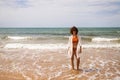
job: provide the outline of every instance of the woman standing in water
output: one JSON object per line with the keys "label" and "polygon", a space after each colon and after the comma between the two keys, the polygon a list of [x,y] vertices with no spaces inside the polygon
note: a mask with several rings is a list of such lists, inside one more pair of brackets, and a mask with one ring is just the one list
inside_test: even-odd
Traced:
{"label": "woman standing in water", "polygon": [[78,38],[80,37],[76,34],[78,34],[78,30],[74,25],[70,30],[71,36],[69,37],[68,46],[68,53],[71,59],[71,64],[73,71],[74,69],[74,56],[76,58],[77,62],[77,70],[79,70],[80,58],[80,53],[82,52],[81,39],[82,38]]}

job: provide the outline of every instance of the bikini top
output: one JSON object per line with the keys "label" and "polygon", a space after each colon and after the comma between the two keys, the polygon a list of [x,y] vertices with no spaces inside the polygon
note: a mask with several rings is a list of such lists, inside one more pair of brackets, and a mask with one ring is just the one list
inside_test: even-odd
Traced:
{"label": "bikini top", "polygon": [[74,43],[78,43],[78,37],[77,36],[73,36],[72,42]]}

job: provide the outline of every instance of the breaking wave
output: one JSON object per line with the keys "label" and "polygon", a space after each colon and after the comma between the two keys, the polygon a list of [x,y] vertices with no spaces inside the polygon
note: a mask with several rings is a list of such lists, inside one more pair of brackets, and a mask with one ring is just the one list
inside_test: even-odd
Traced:
{"label": "breaking wave", "polygon": [[120,41],[120,38],[106,38],[96,37],[91,40],[94,42],[105,42],[116,41]]}
{"label": "breaking wave", "polygon": [[[16,48],[30,49],[48,49],[52,50],[57,49],[67,49],[67,44],[61,44],[63,43],[59,44],[61,43],[55,44],[29,44],[15,43],[9,43],[5,45],[4,48],[13,48],[18,49]],[[84,48],[111,48],[115,47],[116,48],[120,48],[120,44],[103,44],[105,45],[101,44],[86,44],[82,45],[83,47]]]}
{"label": "breaking wave", "polygon": [[28,39],[32,39],[32,37],[29,37],[25,36],[27,37],[17,36],[9,36],[6,38],[14,40],[19,40]]}

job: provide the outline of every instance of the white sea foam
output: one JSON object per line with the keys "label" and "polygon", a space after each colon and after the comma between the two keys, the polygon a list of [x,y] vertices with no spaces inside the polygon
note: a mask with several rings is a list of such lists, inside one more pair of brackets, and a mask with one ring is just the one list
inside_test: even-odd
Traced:
{"label": "white sea foam", "polygon": [[17,36],[9,36],[6,38],[14,40],[21,40],[26,39],[30,39],[32,37],[29,37],[25,36],[27,37]]}
{"label": "white sea foam", "polygon": [[9,43],[11,44],[6,44],[4,48],[20,48],[33,49],[61,49],[62,48],[63,49],[67,47],[63,44],[28,44],[14,43]]}
{"label": "white sea foam", "polygon": [[[57,43],[59,44],[29,44],[15,43],[9,43],[5,45],[4,48],[13,48],[18,49],[16,48],[30,49],[67,49],[67,44]],[[112,47],[119,48],[120,46],[120,44],[103,44],[105,45],[101,44],[85,44],[84,43],[83,48],[114,48]]]}
{"label": "white sea foam", "polygon": [[96,37],[91,40],[94,42],[107,42],[110,41],[108,42],[112,41],[116,41],[120,40],[120,38],[106,38]]}
{"label": "white sea foam", "polygon": [[99,63],[100,61],[100,66],[104,67],[107,62],[100,60]]}
{"label": "white sea foam", "polygon": [[62,71],[60,71],[56,73],[55,76],[56,77],[60,76],[62,73]]}
{"label": "white sea foam", "polygon": [[86,48],[115,48],[113,47],[118,48],[120,47],[120,44],[84,44],[83,47]]}

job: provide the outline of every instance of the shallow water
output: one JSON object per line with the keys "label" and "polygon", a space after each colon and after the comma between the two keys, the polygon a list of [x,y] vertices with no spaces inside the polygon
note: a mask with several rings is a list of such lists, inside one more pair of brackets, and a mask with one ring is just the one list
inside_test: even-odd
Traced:
{"label": "shallow water", "polygon": [[[52,80],[61,79],[66,80],[71,79],[96,80],[94,79],[99,80],[103,79],[104,80],[108,79],[113,80],[119,80],[120,78],[120,50],[116,48],[97,49],[89,48],[90,49],[86,48],[88,49],[83,49],[83,54],[81,54],[81,60],[80,71],[75,70],[71,70],[70,60],[67,56],[66,50],[65,49],[55,50],[42,50],[20,49],[1,49],[0,52],[0,78],[3,79],[9,80],[10,79],[17,80],[21,79],[22,80],[41,80],[39,79],[46,80]],[[92,54],[91,51],[94,51]]]}

